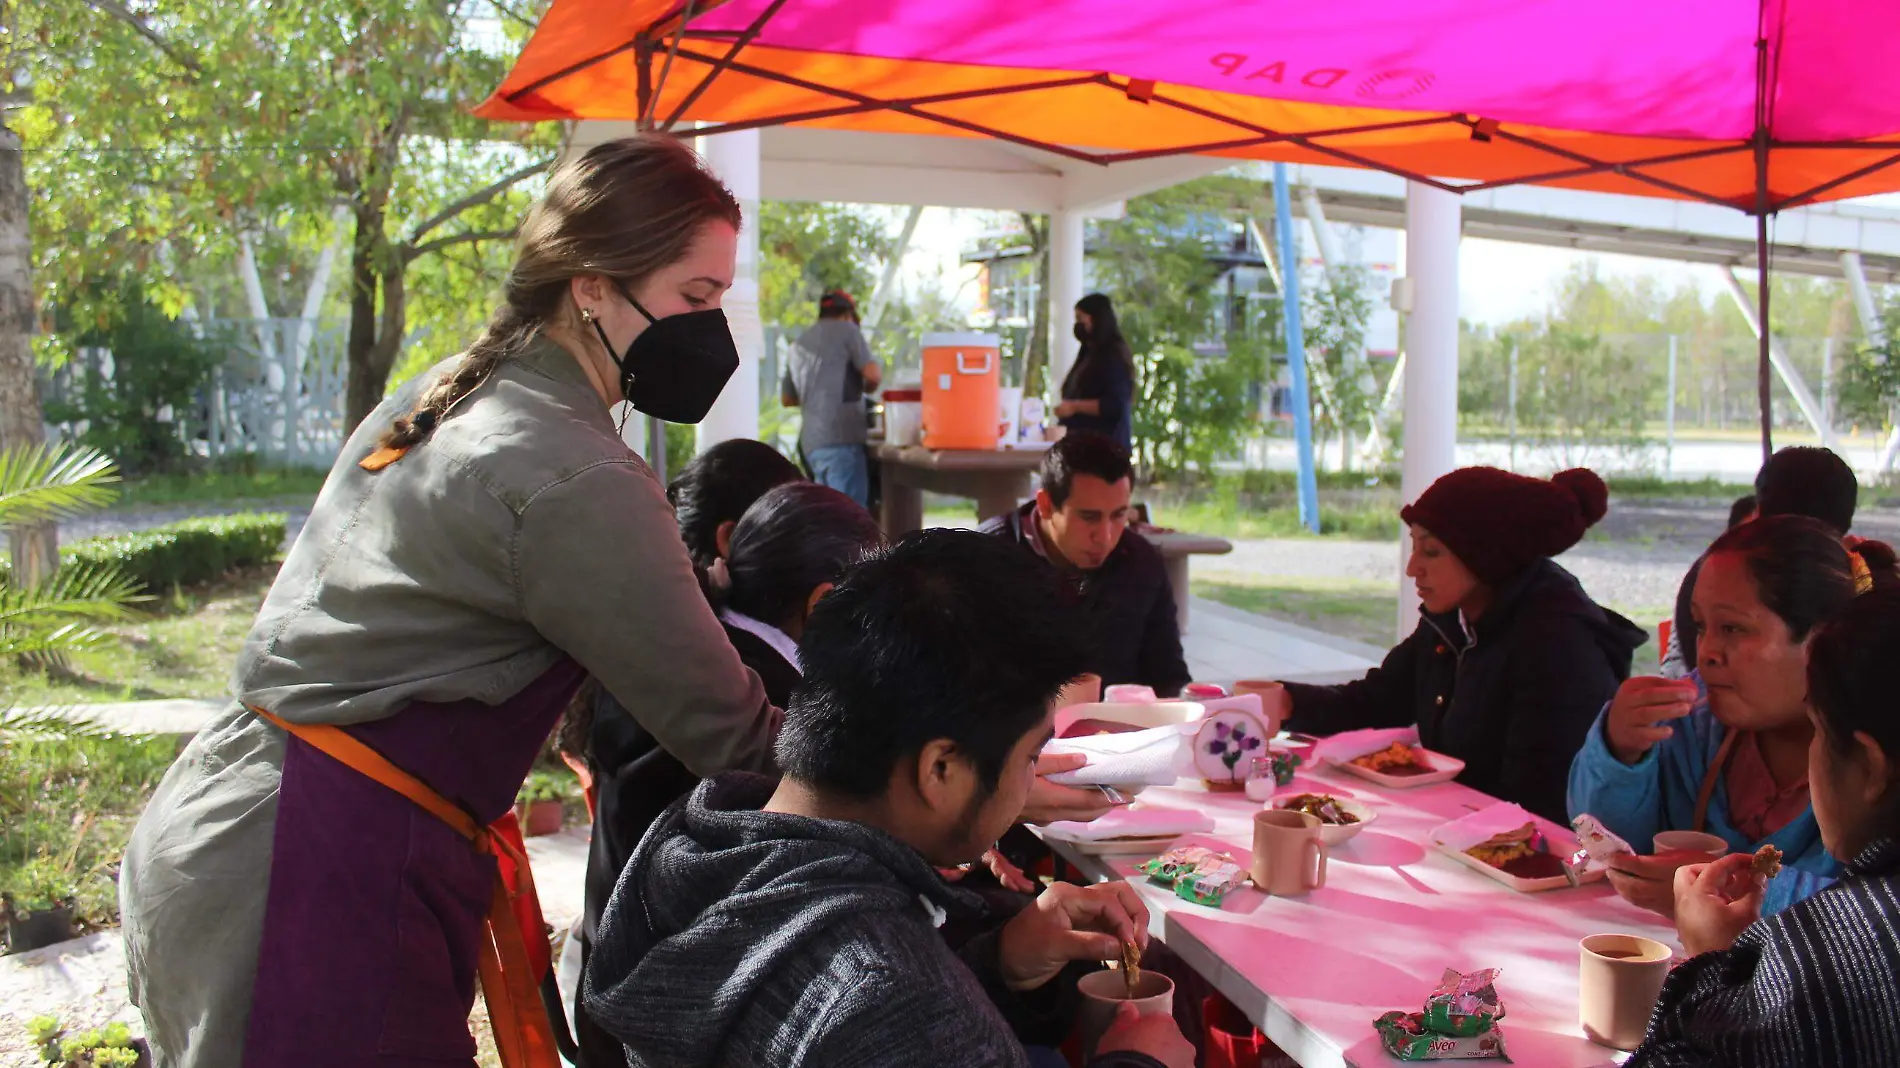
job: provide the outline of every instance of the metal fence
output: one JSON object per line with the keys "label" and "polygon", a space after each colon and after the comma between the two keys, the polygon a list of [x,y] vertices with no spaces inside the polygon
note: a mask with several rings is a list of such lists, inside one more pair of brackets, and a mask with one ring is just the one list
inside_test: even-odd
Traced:
{"label": "metal fence", "polygon": [[[333,463],[347,434],[344,419],[347,372],[345,329],[343,324],[275,319],[198,320],[199,335],[223,348],[227,355],[185,410],[162,411],[160,419],[171,423],[190,454],[213,460],[247,455],[286,466],[327,467]],[[42,388],[49,401],[73,400],[81,393],[86,376],[112,380],[115,362],[108,348],[88,348],[77,351],[76,359],[47,375]],[[79,436],[88,428],[84,421],[52,427],[60,436]]]}

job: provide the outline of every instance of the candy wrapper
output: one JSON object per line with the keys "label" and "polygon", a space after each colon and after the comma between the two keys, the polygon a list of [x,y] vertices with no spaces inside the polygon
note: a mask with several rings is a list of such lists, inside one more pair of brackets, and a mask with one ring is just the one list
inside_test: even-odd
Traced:
{"label": "candy wrapper", "polygon": [[1446,969],[1439,985],[1426,1001],[1423,1015],[1425,1026],[1436,1033],[1458,1037],[1475,1036],[1487,1030],[1505,1014],[1494,984],[1498,969],[1488,969],[1463,975],[1452,969]]}
{"label": "candy wrapper", "polygon": [[1377,1019],[1375,1025],[1386,1051],[1399,1060],[1408,1061],[1482,1059],[1498,1059],[1509,1062],[1502,1030],[1495,1026],[1476,1036],[1460,1037],[1437,1034],[1424,1026],[1424,1014],[1391,1011]]}
{"label": "candy wrapper", "polygon": [[1572,822],[1572,828],[1576,833],[1583,850],[1593,862],[1604,863],[1613,855],[1634,853],[1629,844],[1608,830],[1596,817],[1586,813],[1577,816]]}
{"label": "candy wrapper", "polygon": [[1231,855],[1198,846],[1176,846],[1159,856],[1140,865],[1140,870],[1159,883],[1173,887],[1184,877],[1197,874],[1216,874],[1224,865],[1238,870]]}
{"label": "candy wrapper", "polygon": [[1236,863],[1223,863],[1212,870],[1191,872],[1178,877],[1173,884],[1176,896],[1194,903],[1214,907],[1218,907],[1226,894],[1241,884],[1245,877]]}
{"label": "candy wrapper", "polygon": [[1494,1059],[1509,1061],[1501,1028],[1496,1024],[1506,1013],[1495,987],[1497,968],[1466,974],[1447,968],[1438,986],[1426,1000],[1422,1013],[1395,1011],[1384,1014],[1373,1023],[1386,1050],[1399,1060]]}

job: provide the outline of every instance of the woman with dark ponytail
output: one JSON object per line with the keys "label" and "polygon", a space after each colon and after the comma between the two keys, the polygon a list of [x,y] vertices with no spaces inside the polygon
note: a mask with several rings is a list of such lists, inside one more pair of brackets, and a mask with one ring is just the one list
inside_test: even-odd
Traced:
{"label": "woman with dark ponytail", "polygon": [[649,135],[600,145],[558,167],[521,227],[501,309],[467,351],[386,398],[348,440],[238,656],[231,708],[197,737],[165,778],[133,835],[122,871],[121,894],[132,999],[142,1007],[157,1062],[170,1068],[470,1063],[476,1050],[466,1027],[479,971],[504,1064],[553,1065],[548,1021],[533,993],[547,954],[507,811],[544,737],[585,676],[594,675],[671,755],[696,774],[768,767],[778,714],[707,606],[658,479],[623,443],[608,413],[621,401],[665,421],[699,422],[739,363],[719,305],[734,278],[740,212],[736,200],[680,140]]}
{"label": "woman with dark ponytail", "polygon": [[[711,565],[710,595],[726,634],[743,663],[758,674],[773,705],[785,707],[802,671],[796,647],[812,608],[854,562],[884,545],[884,535],[871,514],[845,494],[812,482],[790,481],[764,493],[720,539],[726,550]],[[664,747],[605,692],[593,696],[591,762],[598,786],[598,812],[586,872],[583,954],[591,954],[592,938],[624,867],[649,827],[674,802],[696,786],[701,777]],[[576,1000],[576,1021],[583,1066],[623,1062],[622,1044],[599,1027]],[[729,470],[722,478],[705,477],[697,489],[715,495],[733,476]]]}
{"label": "woman with dark ponytail", "polygon": [[1593,727],[1569,774],[1569,805],[1573,814],[1590,813],[1640,852],[1610,858],[1610,880],[1626,899],[1674,918],[1678,869],[1707,859],[1706,854],[1671,850],[1647,856],[1654,835],[1665,830],[1704,830],[1724,838],[1739,853],[1774,846],[1784,858],[1780,874],[1767,882],[1761,908],[1773,914],[1817,892],[1838,874],[1838,863],[1825,846],[1811,801],[1808,754],[1815,733],[1808,711],[1811,645],[1818,628],[1848,608],[1860,591],[1900,584],[1892,549],[1878,542],[1860,541],[1850,553],[1830,526],[1804,516],[1776,515],[1741,524],[1715,540],[1703,562],[1692,596],[1698,664],[1688,678],[1633,677],[1621,687]]}

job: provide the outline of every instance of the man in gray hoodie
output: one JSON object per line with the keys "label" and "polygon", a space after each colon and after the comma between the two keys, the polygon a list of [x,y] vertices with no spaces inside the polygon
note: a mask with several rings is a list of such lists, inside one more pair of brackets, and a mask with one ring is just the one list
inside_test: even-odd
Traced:
{"label": "man in gray hoodie", "polygon": [[[602,920],[583,988],[588,1011],[624,1044],[634,1066],[1027,1065],[1026,1045],[1057,1045],[1072,1027],[1078,975],[1147,938],[1148,912],[1127,883],[1051,887],[1026,909],[953,949],[936,928],[982,910],[976,897],[944,881],[936,870],[973,862],[1020,815],[1049,726],[1052,698],[1087,664],[1086,626],[1061,601],[1047,569],[1001,540],[962,530],[918,533],[853,570],[811,613],[800,650],[805,671],[776,746],[782,781],[742,773],[708,780],[654,825],[629,861]],[[1169,1017],[1141,1017],[1127,1007],[1098,1045],[1095,1068],[1189,1068],[1194,1051]]]}

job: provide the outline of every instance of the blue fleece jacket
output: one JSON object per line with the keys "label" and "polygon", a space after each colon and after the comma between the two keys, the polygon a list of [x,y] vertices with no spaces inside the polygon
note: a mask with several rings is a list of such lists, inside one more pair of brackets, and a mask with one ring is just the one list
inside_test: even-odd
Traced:
{"label": "blue fleece jacket", "polygon": [[[1624,765],[1610,750],[1605,733],[1608,705],[1602,710],[1571,766],[1567,796],[1570,815],[1591,814],[1640,853],[1647,853],[1654,835],[1664,830],[1692,829],[1699,789],[1728,731],[1712,714],[1699,675],[1692,674],[1699,691],[1691,713],[1671,724],[1675,734],[1647,751],[1634,765]],[[1783,828],[1757,842],[1737,830],[1729,817],[1726,776],[1718,777],[1702,829],[1726,839],[1733,850],[1753,852],[1765,843],[1782,850],[1784,870],[1765,888],[1763,915],[1773,914],[1835,882],[1840,864],[1826,851],[1811,807]]]}

